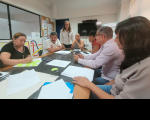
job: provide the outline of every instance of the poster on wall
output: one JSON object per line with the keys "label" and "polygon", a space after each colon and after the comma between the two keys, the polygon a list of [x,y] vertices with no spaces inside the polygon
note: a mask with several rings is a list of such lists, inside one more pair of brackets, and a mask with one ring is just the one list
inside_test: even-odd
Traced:
{"label": "poster on wall", "polygon": [[47,37],[47,30],[44,30],[44,37]]}
{"label": "poster on wall", "polygon": [[46,18],[47,22],[48,24],[49,22],[49,18]]}
{"label": "poster on wall", "polygon": [[40,38],[40,33],[38,32],[32,32],[31,35],[32,33],[32,38]]}
{"label": "poster on wall", "polygon": [[42,22],[43,30],[47,29],[47,21],[43,20]]}
{"label": "poster on wall", "polygon": [[47,39],[47,37],[43,37],[43,48]]}
{"label": "poster on wall", "polygon": [[51,24],[48,24],[48,38],[53,30],[53,28]]}
{"label": "poster on wall", "polygon": [[39,39],[32,39],[28,40],[29,42],[30,49],[31,55],[33,58],[38,57],[39,57],[39,53],[38,52],[43,49],[42,38],[37,38]]}
{"label": "poster on wall", "polygon": [[0,51],[5,45],[9,42],[3,42],[1,43],[0,44]]}

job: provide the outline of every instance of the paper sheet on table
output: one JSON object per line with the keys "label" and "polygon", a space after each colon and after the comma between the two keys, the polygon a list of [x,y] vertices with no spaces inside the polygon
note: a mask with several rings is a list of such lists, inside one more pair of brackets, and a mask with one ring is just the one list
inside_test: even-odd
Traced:
{"label": "paper sheet on table", "polygon": [[[29,98],[32,94],[39,90],[39,87],[40,89],[42,85],[46,82],[53,82],[60,76],[56,76],[44,73],[38,72],[36,72],[36,73],[42,82],[39,83],[29,88],[14,94],[7,96],[6,95],[6,91],[7,87],[8,79],[4,80],[5,81],[0,82],[0,99],[25,99]],[[23,72],[27,72],[30,70],[27,70]]]}
{"label": "paper sheet on table", "polygon": [[30,63],[24,64],[19,64],[12,67],[37,67],[42,61],[42,59],[40,58],[36,58],[38,59],[32,59],[34,60]]}
{"label": "paper sheet on table", "polygon": [[81,51],[81,49],[75,49],[72,51]]}
{"label": "paper sheet on table", "polygon": [[71,62],[67,61],[58,60],[54,60],[46,64],[48,65],[60,67],[63,67],[64,68],[68,66]]}
{"label": "paper sheet on table", "polygon": [[77,67],[73,66],[69,66],[69,67],[65,69],[66,70],[62,72],[61,75],[62,75],[73,78],[76,77],[80,76],[81,77],[85,77],[89,79],[89,81],[93,82],[91,81],[93,81],[94,71],[94,70],[86,68]]}
{"label": "paper sheet on table", "polygon": [[34,69],[27,72],[23,72],[15,75],[10,75],[8,79],[6,94],[6,96],[8,96],[16,93],[28,88],[33,86],[41,82],[41,81],[37,75]]}
{"label": "paper sheet on table", "polygon": [[[88,55],[89,53],[90,56],[91,53],[87,51],[86,53],[82,52],[80,53],[83,55]],[[88,54],[86,54],[87,52]]]}
{"label": "paper sheet on table", "polygon": [[55,82],[42,87],[40,94],[38,98],[39,99],[67,99],[69,95],[70,91],[70,90],[67,86],[63,80],[63,79],[60,80]]}
{"label": "paper sheet on table", "polygon": [[72,53],[69,51],[59,51],[54,53],[58,54],[65,55]]}
{"label": "paper sheet on table", "polygon": [[1,78],[5,76],[9,75],[9,72],[0,72],[2,75],[0,77]]}
{"label": "paper sheet on table", "polygon": [[74,97],[73,93],[69,93],[67,100],[68,99],[73,99],[73,95]]}

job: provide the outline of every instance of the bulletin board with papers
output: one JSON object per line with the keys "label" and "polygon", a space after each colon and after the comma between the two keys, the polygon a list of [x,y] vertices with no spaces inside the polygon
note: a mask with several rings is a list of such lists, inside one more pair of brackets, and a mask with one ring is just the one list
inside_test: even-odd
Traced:
{"label": "bulletin board with papers", "polygon": [[51,19],[44,16],[41,16],[41,20],[42,24],[41,22],[42,31],[43,45],[44,46],[45,41],[50,38],[50,35],[53,30],[54,32],[54,22],[52,22],[49,20]]}

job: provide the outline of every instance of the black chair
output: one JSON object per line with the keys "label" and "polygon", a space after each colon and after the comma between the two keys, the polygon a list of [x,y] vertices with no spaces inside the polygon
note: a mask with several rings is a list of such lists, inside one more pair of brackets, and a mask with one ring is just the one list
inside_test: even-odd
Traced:
{"label": "black chair", "polygon": [[88,50],[85,45],[84,43],[84,49],[87,50]]}
{"label": "black chair", "polygon": [[43,50],[41,50],[38,52],[39,56],[42,56],[43,52]]}

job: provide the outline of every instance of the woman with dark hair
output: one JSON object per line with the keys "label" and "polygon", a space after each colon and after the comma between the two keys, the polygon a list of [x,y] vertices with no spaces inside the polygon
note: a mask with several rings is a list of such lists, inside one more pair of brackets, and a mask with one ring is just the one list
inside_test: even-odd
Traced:
{"label": "woman with dark hair", "polygon": [[11,66],[16,65],[20,63],[28,63],[32,62],[33,58],[32,60],[31,55],[28,48],[25,46],[24,45],[26,41],[26,35],[22,33],[16,33],[13,37],[13,41],[12,41],[4,46],[1,51],[0,54],[0,59],[3,63],[4,66]]}
{"label": "woman with dark hair", "polygon": [[90,89],[93,93],[94,98],[105,99],[150,99],[150,47],[150,21],[147,19],[143,17],[133,17],[135,18],[131,18],[119,23],[116,28],[116,38],[115,40],[119,47],[119,48],[123,50],[125,55],[125,58],[121,65],[120,70],[120,71],[117,75],[115,81],[115,83],[109,83],[105,85],[101,86],[97,86],[92,83],[86,78],[82,77],[78,77],[74,78],[74,83]]}
{"label": "woman with dark hair", "polygon": [[62,44],[63,48],[71,48],[71,46],[74,40],[73,29],[72,31],[71,26],[69,21],[65,21],[64,26],[61,31],[60,34],[60,40]]}
{"label": "woman with dark hair", "polygon": [[97,31],[93,30],[89,33],[89,40],[92,44],[92,54],[97,53],[95,52],[99,52],[98,51],[101,47],[101,45],[100,44],[96,42],[96,32]]}

